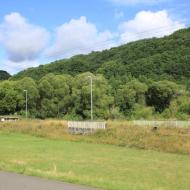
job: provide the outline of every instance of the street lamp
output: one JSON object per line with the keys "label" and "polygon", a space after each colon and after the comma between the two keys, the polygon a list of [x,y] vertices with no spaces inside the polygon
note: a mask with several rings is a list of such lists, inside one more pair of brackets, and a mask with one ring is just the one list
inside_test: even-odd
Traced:
{"label": "street lamp", "polygon": [[93,94],[92,83],[92,76],[88,76],[89,79],[90,77],[90,85],[91,97],[90,96],[91,102],[91,120],[93,120],[93,96],[92,92]]}
{"label": "street lamp", "polygon": [[25,94],[25,99],[26,97],[25,102],[25,109],[26,119],[28,114],[28,112],[27,114],[28,110],[28,91],[26,90],[24,90]]}

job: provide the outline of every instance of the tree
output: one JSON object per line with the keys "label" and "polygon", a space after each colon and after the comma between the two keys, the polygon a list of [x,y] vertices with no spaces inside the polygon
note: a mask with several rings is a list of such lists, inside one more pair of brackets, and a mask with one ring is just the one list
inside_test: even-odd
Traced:
{"label": "tree", "polygon": [[110,110],[113,104],[113,98],[110,94],[111,88],[108,84],[107,80],[101,75],[96,75],[96,76],[90,73],[84,73],[75,77],[72,91],[73,103],[74,103],[73,112],[74,113],[81,116],[84,119],[90,119],[90,104],[91,106],[90,97],[90,81],[88,77],[88,76],[92,76],[93,80],[93,109],[94,113],[93,114],[95,119],[104,118],[108,118]]}
{"label": "tree", "polygon": [[36,116],[37,114],[37,106],[39,95],[39,93],[38,88],[36,83],[32,78],[26,77],[18,81],[15,81],[14,86],[14,88],[16,92],[17,96],[16,95],[17,105],[16,110],[18,113],[23,112],[25,112],[26,96],[24,90],[27,90],[27,101],[28,111],[30,116]]}
{"label": "tree", "polygon": [[125,70],[126,70],[124,65],[119,62],[115,61],[110,61],[103,63],[99,69],[98,68],[97,73],[99,73],[105,76],[105,78],[109,79],[112,78],[117,78],[122,76],[126,74]]}
{"label": "tree", "polygon": [[39,109],[40,111],[39,116],[44,118],[47,117],[59,117],[63,116],[69,112],[72,108],[71,107],[72,102],[71,104],[72,82],[72,77],[68,75],[60,75],[48,74],[39,81],[39,83],[38,87],[40,96],[39,101]]}
{"label": "tree", "polygon": [[170,117],[175,118],[179,118],[180,116],[180,120],[183,116],[185,117],[189,115],[190,115],[190,98],[187,96],[181,96],[179,97],[171,102],[171,103],[167,111],[168,111]]}
{"label": "tree", "polygon": [[5,81],[0,83],[0,114],[3,115],[14,114],[16,110],[16,106],[17,98],[16,100],[17,95],[15,90],[14,89],[14,82],[10,81]]}
{"label": "tree", "polygon": [[134,119],[151,119],[154,113],[154,108],[152,107],[148,107],[144,105],[135,104],[133,111],[131,115],[131,118]]}
{"label": "tree", "polygon": [[162,112],[171,105],[170,104],[170,103],[172,99],[180,95],[179,93],[182,87],[173,82],[167,81],[160,81],[154,83],[149,87],[147,92],[146,95],[146,99],[147,105],[151,106],[155,106],[154,107],[156,111],[161,113]]}
{"label": "tree", "polygon": [[143,105],[145,104],[145,92],[147,91],[147,87],[146,84],[142,83],[137,80],[133,80],[123,85],[121,85],[117,91],[115,98],[116,105],[120,107],[120,111],[124,113],[127,116],[129,116],[134,108],[135,104],[137,103]]}

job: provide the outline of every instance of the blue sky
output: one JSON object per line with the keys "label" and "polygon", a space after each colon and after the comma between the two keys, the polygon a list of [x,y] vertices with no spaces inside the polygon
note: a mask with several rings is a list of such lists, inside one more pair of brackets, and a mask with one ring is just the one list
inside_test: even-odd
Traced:
{"label": "blue sky", "polygon": [[94,50],[101,50],[140,39],[152,37],[159,37],[170,34],[176,30],[182,28],[189,26],[190,20],[190,0],[184,0],[179,1],[175,0],[93,0],[89,1],[85,0],[72,0],[68,1],[60,0],[5,0],[0,0],[0,68],[11,72],[12,74],[29,67],[33,67],[60,58],[68,57],[80,53],[88,53]]}

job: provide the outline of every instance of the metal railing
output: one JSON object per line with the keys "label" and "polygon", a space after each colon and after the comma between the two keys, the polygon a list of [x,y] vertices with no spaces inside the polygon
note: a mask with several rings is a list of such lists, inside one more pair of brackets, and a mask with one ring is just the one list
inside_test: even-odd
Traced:
{"label": "metal railing", "polygon": [[105,130],[106,128],[106,122],[102,122],[86,121],[82,122],[76,121],[68,121],[68,129],[70,133],[77,134],[83,134],[87,133],[86,134],[95,132],[97,130]]}
{"label": "metal railing", "polygon": [[150,126],[150,127],[154,126],[163,127],[161,126],[166,127],[190,127],[190,121],[186,121],[174,120],[150,120],[152,121],[148,120],[135,120],[130,122],[133,123],[131,124],[138,126]]}

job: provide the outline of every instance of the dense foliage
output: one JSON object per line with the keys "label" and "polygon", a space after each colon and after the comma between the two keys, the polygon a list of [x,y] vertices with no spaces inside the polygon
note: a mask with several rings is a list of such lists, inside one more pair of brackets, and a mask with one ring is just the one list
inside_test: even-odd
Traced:
{"label": "dense foliage", "polygon": [[46,65],[42,65],[36,68],[31,68],[23,71],[14,76],[13,79],[20,79],[24,77],[30,77],[34,79],[39,79],[49,73],[60,74],[68,74],[74,76],[81,73],[86,72],[99,73],[104,75],[106,79],[113,80],[117,80],[122,83],[126,83],[126,78],[130,76],[137,78],[144,76],[144,77],[153,79],[158,80],[164,80],[185,81],[187,78],[189,81],[190,71],[190,28],[188,29],[180,30],[169,36],[162,38],[157,38],[141,40],[136,42],[129,43],[125,45],[100,52],[93,52],[88,55],[81,55],[75,56],[69,59],[60,60]]}
{"label": "dense foliage", "polygon": [[93,80],[93,113],[95,119],[117,119],[121,118],[142,119],[147,119],[155,117],[188,119],[190,114],[190,103],[189,92],[184,85],[181,85],[165,80],[157,82],[150,80],[146,83],[133,78],[129,79],[125,84],[118,85],[116,89],[112,87],[104,76],[99,74],[93,75],[92,73],[86,72],[73,77],[70,75],[59,75],[49,74],[36,81],[33,79],[28,77],[15,81],[4,81],[0,83],[0,115],[16,114],[23,115],[25,114],[25,94],[24,90],[28,90],[28,108],[30,117],[47,118],[55,118],[53,117],[68,119],[90,119],[90,81],[89,76],[92,76]]}
{"label": "dense foliage", "polygon": [[184,29],[164,38],[144,40],[139,41],[101,52],[94,52],[88,55],[79,55],[68,59],[62,60],[46,65],[28,69],[17,74],[7,81],[0,82],[0,115],[7,114],[24,114],[25,104],[25,94],[22,90],[28,90],[28,106],[31,117],[37,117],[41,118],[52,117],[58,117],[68,119],[90,119],[90,82],[88,76],[92,76],[93,80],[93,88],[94,118],[99,119],[107,119],[126,118],[138,119],[158,117],[165,118],[176,118],[185,119],[189,118],[190,112],[190,52],[190,29]]}

